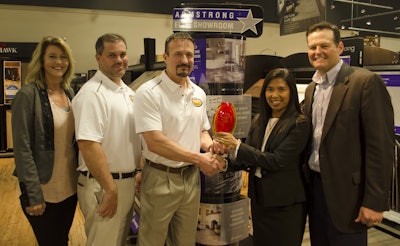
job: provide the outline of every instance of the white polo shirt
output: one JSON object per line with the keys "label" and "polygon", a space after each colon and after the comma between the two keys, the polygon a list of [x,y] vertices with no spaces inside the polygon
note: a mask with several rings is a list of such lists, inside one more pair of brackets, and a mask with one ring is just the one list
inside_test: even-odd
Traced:
{"label": "white polo shirt", "polygon": [[[90,80],[85,83],[73,99],[72,104],[75,120],[75,132],[77,140],[88,140],[100,143],[105,153],[110,172],[130,172],[134,171],[140,159],[140,138],[135,131],[133,102],[135,97],[135,92],[121,81],[121,86],[119,86],[112,81],[100,71],[98,71]],[[79,154],[79,166],[77,170],[86,171],[87,168],[80,152]]]}
{"label": "white polo shirt", "polygon": [[[140,117],[135,117],[136,127],[136,132],[139,133],[156,130],[160,131],[166,136],[186,149],[199,152],[201,147],[201,131],[210,129],[210,125],[206,111],[206,94],[201,88],[188,79],[188,88],[185,96],[183,87],[170,80],[164,70],[161,75],[145,83],[136,91],[135,107],[135,113]],[[143,149],[143,156],[151,161],[173,167],[179,167],[189,165],[187,163],[172,161],[158,155],[148,150],[146,143],[142,139]]]}

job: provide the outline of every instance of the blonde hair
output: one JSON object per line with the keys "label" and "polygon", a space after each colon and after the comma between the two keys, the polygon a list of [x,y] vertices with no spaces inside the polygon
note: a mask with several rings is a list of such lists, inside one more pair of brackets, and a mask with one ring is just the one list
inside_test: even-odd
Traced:
{"label": "blonde hair", "polygon": [[63,38],[59,37],[47,36],[42,39],[39,43],[35,49],[33,53],[31,62],[29,63],[27,76],[24,83],[32,83],[34,82],[42,89],[47,87],[44,80],[45,76],[44,71],[44,55],[46,50],[49,45],[54,45],[58,47],[63,51],[67,58],[69,63],[68,67],[63,77],[63,79],[60,85],[64,89],[69,89],[72,80],[74,76],[74,61],[71,50]]}

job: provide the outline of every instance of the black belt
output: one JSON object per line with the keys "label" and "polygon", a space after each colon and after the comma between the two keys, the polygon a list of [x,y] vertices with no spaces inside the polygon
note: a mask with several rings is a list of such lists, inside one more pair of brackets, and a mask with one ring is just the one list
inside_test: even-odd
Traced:
{"label": "black belt", "polygon": [[[126,173],[111,173],[111,174],[113,178],[114,179],[123,179],[130,178],[134,177],[135,173],[136,172],[130,172]],[[80,171],[81,174],[87,177],[92,178],[93,178],[92,174],[90,172],[88,176],[88,171]]]}
{"label": "black belt", "polygon": [[152,162],[152,161],[146,159],[147,164],[152,167],[162,171],[169,172],[167,173],[183,174],[184,171],[189,169],[195,165],[190,165],[182,167],[177,168],[171,167],[161,164]]}

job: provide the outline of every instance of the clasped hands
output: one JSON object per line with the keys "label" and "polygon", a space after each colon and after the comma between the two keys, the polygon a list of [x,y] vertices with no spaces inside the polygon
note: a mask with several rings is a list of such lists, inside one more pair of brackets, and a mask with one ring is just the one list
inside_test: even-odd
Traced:
{"label": "clasped hands", "polygon": [[213,143],[209,148],[209,152],[205,153],[205,157],[209,158],[208,161],[208,165],[203,165],[199,167],[201,171],[208,176],[211,176],[222,171],[225,171],[227,167],[227,162],[225,159],[226,156],[231,150],[236,148],[238,141],[233,135],[229,133],[222,132],[220,133],[215,133]]}
{"label": "clasped hands", "polygon": [[202,154],[202,159],[198,165],[200,169],[204,174],[208,176],[212,176],[224,170],[226,166],[226,163],[224,158],[223,157],[213,153],[211,151]]}

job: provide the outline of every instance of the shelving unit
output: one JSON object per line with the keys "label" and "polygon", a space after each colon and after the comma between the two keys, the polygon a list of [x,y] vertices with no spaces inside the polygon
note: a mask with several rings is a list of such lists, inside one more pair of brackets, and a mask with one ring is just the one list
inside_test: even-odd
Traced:
{"label": "shelving unit", "polygon": [[384,218],[383,222],[376,227],[376,228],[389,234],[400,239],[400,179],[399,181],[400,175],[400,145],[399,140],[400,136],[397,134],[398,139],[396,139],[395,154],[395,160],[392,179],[392,187],[391,191],[392,193],[390,202],[391,204],[391,210],[384,213]]}

